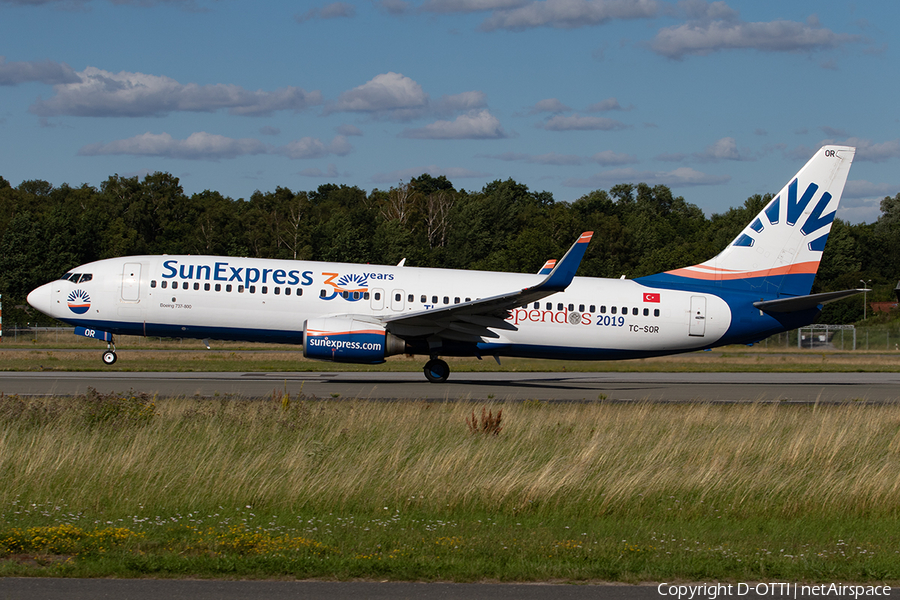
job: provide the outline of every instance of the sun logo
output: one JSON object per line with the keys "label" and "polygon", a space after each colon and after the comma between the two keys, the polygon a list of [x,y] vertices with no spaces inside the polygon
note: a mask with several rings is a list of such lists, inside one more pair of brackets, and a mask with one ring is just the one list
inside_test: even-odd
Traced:
{"label": "sun logo", "polygon": [[354,274],[349,275],[344,275],[339,278],[337,284],[342,290],[351,291],[364,291],[368,286],[366,275]]}
{"label": "sun logo", "polygon": [[90,296],[84,291],[79,289],[71,292],[67,298],[67,303],[70,310],[76,314],[84,314],[89,310],[91,303]]}

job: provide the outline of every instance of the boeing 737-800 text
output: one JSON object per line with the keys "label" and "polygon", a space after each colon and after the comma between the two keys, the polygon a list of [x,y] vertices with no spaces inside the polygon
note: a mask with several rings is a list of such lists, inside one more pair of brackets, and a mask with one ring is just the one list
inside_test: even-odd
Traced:
{"label": "boeing 737-800 text", "polygon": [[103,362],[115,363],[114,334],[301,344],[305,356],[326,361],[376,364],[397,353],[429,355],[424,371],[430,382],[446,381],[450,369],[441,356],[531,357],[588,360],[621,359],[655,356],[754,341],[813,322],[825,303],[859,292],[852,290],[809,295],[856,149],[851,147],[825,146],[813,157],[719,255],[703,263],[632,280],[574,277],[593,233],[584,232],[559,262],[549,261],[537,275],[389,266],[186,255],[134,256],[102,260],[81,266],[30,292],[27,301],[41,312],[76,326],[76,333],[108,342]]}

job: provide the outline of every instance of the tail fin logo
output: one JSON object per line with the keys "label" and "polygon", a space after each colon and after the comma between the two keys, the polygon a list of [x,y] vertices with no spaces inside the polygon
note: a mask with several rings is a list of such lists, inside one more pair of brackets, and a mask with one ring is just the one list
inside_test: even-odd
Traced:
{"label": "tail fin logo", "polygon": [[[791,227],[795,226],[820,187],[815,183],[809,183],[804,192],[798,199],[799,181],[795,178],[789,185],[786,206],[786,224]],[[836,210],[824,215],[822,215],[832,198],[831,193],[825,192],[818,201],[802,225],[800,230],[803,236],[808,236],[831,224],[836,214]],[[770,225],[776,225],[780,222],[781,206],[781,196],[778,196],[762,211]],[[733,246],[753,247],[755,239],[747,233],[743,233],[734,241]],[[808,243],[809,250],[822,251],[828,233]],[[766,227],[758,217],[749,227],[754,231],[760,234]]]}

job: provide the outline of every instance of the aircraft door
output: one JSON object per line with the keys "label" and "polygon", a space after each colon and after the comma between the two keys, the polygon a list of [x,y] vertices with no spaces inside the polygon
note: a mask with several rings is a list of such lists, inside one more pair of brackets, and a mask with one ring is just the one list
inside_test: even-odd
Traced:
{"label": "aircraft door", "polygon": [[701,337],[705,335],[706,309],[707,302],[705,297],[701,296],[691,296],[691,302],[689,335]]}
{"label": "aircraft door", "polygon": [[125,263],[122,276],[121,300],[125,302],[138,302],[140,299],[140,289],[141,267],[141,263]]}
{"label": "aircraft door", "polygon": [[397,312],[402,312],[405,308],[404,291],[400,289],[394,289],[391,294],[391,310]]}
{"label": "aircraft door", "polygon": [[384,309],[385,302],[384,299],[384,290],[380,289],[370,289],[371,297],[371,306],[373,310],[379,311]]}

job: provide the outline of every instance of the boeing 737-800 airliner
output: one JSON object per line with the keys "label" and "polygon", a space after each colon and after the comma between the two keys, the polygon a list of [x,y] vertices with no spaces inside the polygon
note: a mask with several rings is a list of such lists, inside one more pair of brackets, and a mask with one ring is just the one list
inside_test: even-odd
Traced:
{"label": "boeing 737-800 airliner", "polygon": [[586,360],[623,359],[671,354],[731,344],[756,342],[774,334],[812,323],[825,303],[859,292],[854,290],[809,295],[856,149],[851,147],[827,146],[820,149],[722,253],[703,263],[632,280],[574,277],[592,235],[584,232],[559,262],[549,261],[537,275],[406,267],[187,255],[135,256],[103,260],[80,266],[29,293],[28,302],[43,313],[76,326],[76,333],[108,342],[103,362],[115,363],[114,334],[287,343],[301,345],[305,356],[326,361],[376,364],[397,353],[429,355],[424,371],[429,381],[444,382],[450,369],[441,356],[533,357]]}

